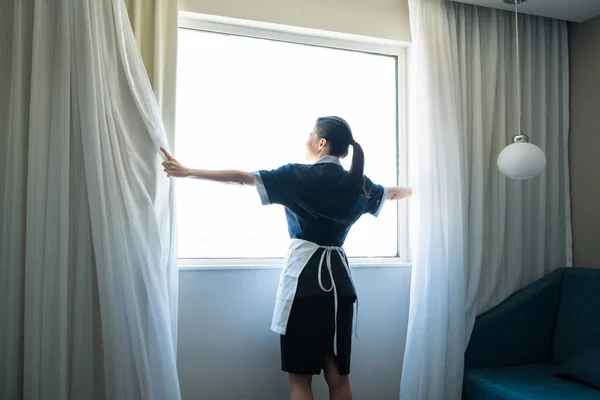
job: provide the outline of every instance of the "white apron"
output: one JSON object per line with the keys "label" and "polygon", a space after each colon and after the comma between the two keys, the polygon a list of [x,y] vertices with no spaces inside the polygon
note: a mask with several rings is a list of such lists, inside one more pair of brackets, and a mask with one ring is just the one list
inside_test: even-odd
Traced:
{"label": "white apron", "polygon": [[[325,249],[320,260],[318,269],[318,282],[321,289],[325,292],[329,292],[333,291],[335,315],[334,343],[333,345],[334,355],[337,355],[337,329],[338,297],[331,264],[331,257],[332,253],[336,253],[341,258],[353,287],[354,283],[352,279],[350,268],[346,260],[343,248],[335,246],[321,246],[312,242],[300,239],[292,239],[288,252],[286,256],[280,278],[272,321],[271,330],[282,335],[286,334],[287,325],[291,311],[297,288],[299,277],[308,262],[317,250],[321,248]],[[322,268],[325,263],[331,282],[331,288],[325,288],[322,283]],[[356,305],[358,313],[358,299]],[[354,316],[356,323],[357,315]]]}

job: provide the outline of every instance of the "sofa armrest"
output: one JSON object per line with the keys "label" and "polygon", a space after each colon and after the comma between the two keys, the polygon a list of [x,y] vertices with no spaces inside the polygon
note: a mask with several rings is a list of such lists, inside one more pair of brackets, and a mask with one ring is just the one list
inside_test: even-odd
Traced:
{"label": "sofa armrest", "polygon": [[501,367],[531,364],[550,361],[552,357],[552,349],[556,318],[565,269],[560,269],[516,293],[499,305],[476,319],[471,338],[465,354],[465,368]]}

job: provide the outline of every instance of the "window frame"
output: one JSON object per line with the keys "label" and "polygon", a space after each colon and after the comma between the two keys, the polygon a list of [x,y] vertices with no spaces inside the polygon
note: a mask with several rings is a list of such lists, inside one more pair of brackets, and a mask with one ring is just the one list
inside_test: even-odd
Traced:
{"label": "window frame", "polygon": [[[345,50],[396,57],[396,73],[397,111],[396,125],[397,157],[397,168],[396,185],[407,185],[409,177],[409,167],[408,106],[407,102],[409,93],[408,68],[409,43],[393,40],[376,38],[342,33],[224,17],[180,11],[177,28],[229,35]],[[410,230],[410,215],[408,201],[396,202],[398,210],[397,233],[397,255],[393,257],[355,257],[348,259],[353,267],[411,267]],[[181,269],[200,269],[204,270],[219,269],[281,269],[283,257],[280,258],[208,258],[178,259],[178,264]]]}

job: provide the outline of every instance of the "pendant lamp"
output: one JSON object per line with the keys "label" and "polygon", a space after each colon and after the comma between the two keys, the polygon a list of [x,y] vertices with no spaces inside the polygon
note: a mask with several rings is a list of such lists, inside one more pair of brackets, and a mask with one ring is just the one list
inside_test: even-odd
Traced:
{"label": "pendant lamp", "polygon": [[513,143],[502,150],[498,157],[497,163],[500,170],[507,178],[520,180],[533,178],[537,176],[545,169],[546,163],[546,157],[542,149],[530,142],[528,136],[522,132],[521,127],[522,123],[521,108],[521,81],[520,74],[519,41],[518,5],[523,3],[528,0],[504,0],[505,3],[515,6],[516,45],[517,81],[517,102],[518,124],[518,133],[513,138]]}

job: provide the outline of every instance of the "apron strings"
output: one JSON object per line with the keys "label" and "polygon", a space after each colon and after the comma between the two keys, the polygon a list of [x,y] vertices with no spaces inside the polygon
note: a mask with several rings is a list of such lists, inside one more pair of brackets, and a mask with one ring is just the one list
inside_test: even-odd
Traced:
{"label": "apron strings", "polygon": [[[325,249],[322,254],[320,259],[318,271],[318,283],[322,291],[328,293],[333,291],[334,303],[334,338],[333,349],[334,355],[337,355],[337,336],[338,314],[338,295],[332,270],[331,255],[335,250],[337,252],[345,268],[353,287],[355,288],[350,269],[343,252],[341,248],[334,246],[320,246]],[[326,263],[326,267],[330,278],[331,284],[331,288],[325,288],[322,281],[322,269],[324,260]],[[356,315],[354,321],[354,327],[355,337],[357,337],[358,304],[358,299],[356,299]]]}

